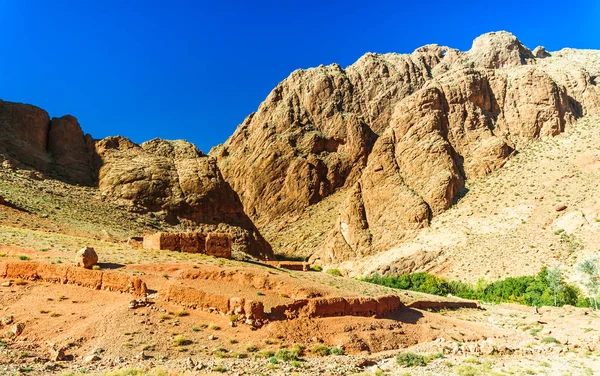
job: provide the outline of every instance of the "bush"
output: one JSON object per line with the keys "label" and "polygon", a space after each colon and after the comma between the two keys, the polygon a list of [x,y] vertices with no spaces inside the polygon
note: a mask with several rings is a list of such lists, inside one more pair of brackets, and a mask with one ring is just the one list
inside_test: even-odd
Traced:
{"label": "bush", "polygon": [[413,353],[405,352],[406,353],[401,353],[396,356],[396,362],[400,365],[404,365],[409,367],[420,366],[425,366],[427,363],[427,359],[425,356]]}
{"label": "bush", "polygon": [[329,354],[329,349],[327,346],[320,344],[313,346],[310,350],[310,352],[316,355],[323,356],[328,356]]}
{"label": "bush", "polygon": [[344,350],[336,346],[332,346],[328,348],[328,354],[331,355],[343,355],[345,354]]}
{"label": "bush", "polygon": [[342,274],[339,269],[329,269],[328,268],[327,273],[332,276],[338,277],[342,276]]}
{"label": "bush", "polygon": [[298,356],[292,351],[287,349],[279,349],[275,354],[275,358],[282,361],[288,362],[294,360],[298,360]]}
{"label": "bush", "polygon": [[310,270],[318,272],[322,272],[323,270],[323,268],[321,266],[317,265],[311,265],[310,268]]}

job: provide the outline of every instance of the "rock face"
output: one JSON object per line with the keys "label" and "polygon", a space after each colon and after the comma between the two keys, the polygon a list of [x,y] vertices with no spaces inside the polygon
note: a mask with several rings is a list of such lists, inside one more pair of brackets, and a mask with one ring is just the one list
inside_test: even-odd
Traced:
{"label": "rock face", "polygon": [[83,268],[90,269],[95,265],[96,265],[98,261],[98,257],[96,252],[95,252],[94,248],[86,246],[77,252],[75,260],[75,265]]}
{"label": "rock face", "polygon": [[307,245],[315,253],[311,260],[332,263],[363,256],[392,247],[414,236],[432,217],[449,208],[464,189],[466,180],[481,177],[501,167],[509,157],[535,140],[560,134],[579,117],[600,112],[600,88],[596,85],[600,51],[563,50],[550,55],[541,48],[532,53],[511,33],[497,32],[478,36],[468,53],[435,45],[424,46],[407,55],[389,54],[367,54],[345,69],[335,65],[295,71],[272,91],[255,113],[248,116],[226,143],[211,150],[225,178],[239,195],[246,211],[263,232],[275,233],[269,239],[279,252],[287,253],[286,239],[279,239],[272,227],[294,224],[293,218],[333,194],[344,195],[334,226],[318,229],[329,233],[321,243]]}
{"label": "rock face", "polygon": [[76,119],[69,115],[58,118],[50,118],[47,112],[37,107],[18,103],[7,102],[0,100],[0,155],[14,164],[31,167],[50,176],[59,178],[73,184],[78,184],[92,186],[95,182],[95,172],[93,166],[93,154],[94,144],[90,135],[84,135]]}

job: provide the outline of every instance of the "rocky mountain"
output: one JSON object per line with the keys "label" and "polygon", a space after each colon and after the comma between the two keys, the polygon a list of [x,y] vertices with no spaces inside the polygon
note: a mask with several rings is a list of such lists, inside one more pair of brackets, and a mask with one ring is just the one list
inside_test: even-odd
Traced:
{"label": "rocky mountain", "polygon": [[435,217],[449,208],[465,191],[465,182],[496,171],[511,157],[536,140],[554,136],[570,128],[579,117],[600,113],[600,88],[598,84],[600,52],[568,49],[549,53],[541,46],[531,51],[509,32],[497,32],[479,36],[467,52],[435,45],[424,46],[407,55],[368,53],[346,69],[333,65],[295,71],[272,91],[255,113],[249,115],[225,143],[211,150],[225,179],[239,195],[246,211],[277,252],[290,255],[312,256],[312,260],[324,263],[334,263],[361,257],[389,249],[411,239]]}
{"label": "rocky mountain", "polygon": [[77,119],[69,115],[50,119],[45,110],[29,105],[0,101],[0,158],[7,169],[33,169],[42,174],[42,178],[51,178],[78,185],[97,187],[104,200],[136,213],[152,213],[171,225],[187,222],[189,229],[216,229],[231,232],[236,250],[262,259],[273,258],[272,250],[245,213],[237,195],[222,177],[214,158],[204,155],[193,145],[184,141],[166,141],[157,139],[138,145],[123,137],[111,137],[101,140],[95,140],[89,135],[84,135]]}

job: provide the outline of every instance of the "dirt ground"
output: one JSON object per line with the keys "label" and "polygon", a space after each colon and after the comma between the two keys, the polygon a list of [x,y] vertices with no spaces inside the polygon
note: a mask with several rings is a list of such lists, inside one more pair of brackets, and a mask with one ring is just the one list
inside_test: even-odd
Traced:
{"label": "dirt ground", "polygon": [[[0,375],[34,374],[107,374],[112,371],[133,369],[152,374],[205,374],[220,373],[240,375],[273,374],[380,374],[484,375],[491,374],[594,374],[600,364],[600,317],[598,312],[573,307],[541,308],[537,314],[529,307],[514,305],[485,305],[480,309],[437,310],[433,312],[405,307],[381,317],[359,317],[349,316],[274,320],[259,328],[241,323],[231,326],[231,317],[221,312],[187,308],[164,300],[162,295],[169,284],[191,283],[186,277],[191,270],[211,278],[194,279],[192,285],[218,293],[263,300],[266,308],[309,293],[325,296],[336,296],[344,292],[350,294],[365,283],[347,278],[329,276],[324,273],[284,271],[272,268],[229,261],[229,266],[217,266],[220,260],[190,265],[185,263],[122,265],[115,272],[137,275],[149,285],[151,305],[135,309],[128,308],[133,295],[41,281],[12,280],[12,285],[0,287],[0,331],[5,335],[0,342]],[[397,364],[394,356],[403,352],[422,354],[428,358],[426,366],[408,367]],[[3,260],[16,258],[12,253],[36,256],[40,251],[5,246]],[[345,355],[319,356],[313,352],[320,347],[341,349]],[[274,358],[281,349],[297,349],[298,360]],[[422,297],[397,291],[407,304]],[[64,359],[57,360],[53,348],[64,348]],[[16,324],[23,324],[18,335],[10,335]],[[345,289],[322,281],[330,281],[347,285]],[[375,295],[389,290],[375,291],[363,286]]]}

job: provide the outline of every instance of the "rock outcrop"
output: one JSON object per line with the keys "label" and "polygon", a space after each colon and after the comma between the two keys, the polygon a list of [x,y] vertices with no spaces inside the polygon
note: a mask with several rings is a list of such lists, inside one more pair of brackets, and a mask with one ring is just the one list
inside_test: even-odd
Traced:
{"label": "rock outcrop", "polygon": [[509,157],[537,139],[557,135],[573,124],[577,117],[600,112],[600,90],[596,84],[600,51],[565,50],[550,54],[539,48],[533,53],[509,32],[497,32],[479,36],[467,52],[434,45],[423,46],[409,55],[387,54],[367,54],[345,69],[337,65],[295,71],[272,91],[254,114],[248,116],[226,143],[213,149],[210,154],[217,158],[224,177],[238,193],[248,214],[263,232],[274,233],[269,238],[281,253],[289,253],[285,241],[269,228],[293,225],[295,216],[333,194],[346,195],[338,209],[338,219],[333,226],[318,229],[329,233],[321,243],[308,245],[315,253],[311,260],[332,263],[363,256],[392,247],[414,236],[419,229],[427,226],[432,217],[449,208],[464,189],[466,180],[481,177],[501,167]]}
{"label": "rock outcrop", "polygon": [[109,199],[129,208],[134,211],[145,212],[149,211],[164,213],[166,221],[173,223],[185,220],[210,232],[217,230],[231,234],[235,249],[262,259],[273,258],[272,249],[260,234],[245,212],[238,196],[223,178],[214,158],[204,155],[192,144],[185,141],[168,141],[156,139],[138,145],[123,137],[109,137],[96,143],[96,151],[101,162],[98,177],[100,192]]}
{"label": "rock outcrop", "polygon": [[96,181],[92,158],[94,146],[93,139],[88,135],[84,135],[76,119],[69,115],[58,118],[50,118],[47,112],[35,106],[17,103],[7,102],[0,100],[0,157],[18,166],[33,168],[52,177],[58,178],[72,184],[93,185]]}
{"label": "rock outcrop", "polygon": [[69,115],[51,119],[44,110],[30,105],[0,101],[0,160],[15,168],[37,170],[48,178],[58,179],[71,184],[98,187],[105,199],[117,205],[139,213],[155,213],[171,224],[187,221],[187,228],[231,233],[235,250],[263,259],[273,258],[272,250],[245,213],[238,196],[222,177],[215,159],[202,154],[194,145],[184,141],[166,141],[157,139],[138,145],[123,137],[110,137],[103,140],[95,140],[89,135],[84,134],[76,118]]}

